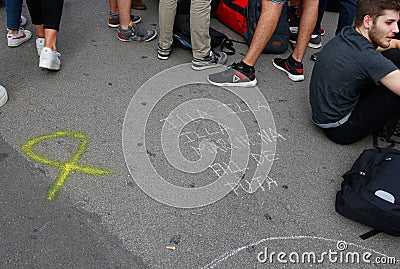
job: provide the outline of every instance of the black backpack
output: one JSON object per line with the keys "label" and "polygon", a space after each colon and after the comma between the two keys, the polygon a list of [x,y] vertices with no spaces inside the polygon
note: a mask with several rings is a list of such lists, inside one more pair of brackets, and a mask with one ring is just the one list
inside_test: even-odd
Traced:
{"label": "black backpack", "polygon": [[[287,4],[285,4],[282,9],[282,11],[278,23],[274,32],[266,46],[263,51],[263,53],[276,54],[281,54],[286,52],[289,46],[289,23],[287,17]],[[262,0],[249,0],[247,8],[247,18],[248,30],[243,34],[249,46],[254,35],[255,29],[259,18],[261,13]]]}
{"label": "black backpack", "polygon": [[[190,14],[177,14],[175,18],[173,33],[173,37],[175,41],[174,44],[178,45],[182,47],[192,49],[191,43],[190,24]],[[231,40],[224,34],[218,31],[211,27],[209,27],[209,32],[211,40],[211,47],[213,48],[220,47],[220,50],[224,52],[228,55],[232,55],[235,54],[235,50],[233,46],[232,40]]]}
{"label": "black backpack", "polygon": [[[192,49],[191,43],[190,24],[190,10],[191,0],[178,0],[177,6],[177,10],[175,18],[173,32],[174,44],[185,48]],[[225,34],[209,26],[209,32],[211,40],[211,47],[214,48],[220,46],[220,50],[224,52],[228,55],[232,55],[235,54],[235,50],[233,46],[232,40],[228,38]]]}
{"label": "black backpack", "polygon": [[350,171],[343,175],[344,180],[341,185],[341,190],[337,192],[335,209],[338,213],[348,218],[374,228],[374,230],[360,236],[363,240],[380,232],[384,232],[390,235],[396,236],[400,236],[400,151],[390,147],[387,148],[376,148],[364,150],[353,165]]}

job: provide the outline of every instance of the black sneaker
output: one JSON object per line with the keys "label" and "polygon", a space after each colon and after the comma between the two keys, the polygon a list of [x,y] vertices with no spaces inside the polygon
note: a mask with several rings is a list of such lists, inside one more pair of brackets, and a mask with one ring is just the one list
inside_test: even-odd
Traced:
{"label": "black sneaker", "polygon": [[279,58],[275,58],[272,62],[275,67],[280,70],[286,73],[291,80],[294,81],[302,81],[304,80],[303,69],[303,64],[301,63],[293,65],[289,64],[288,58],[286,59]]}
{"label": "black sneaker", "polygon": [[[308,47],[312,48],[317,49],[322,47],[321,39],[321,35],[317,35],[315,36],[310,38],[310,40],[308,44]],[[297,39],[298,35],[297,33],[293,34],[290,34],[289,36],[289,40],[292,44],[296,44],[297,43]]]}
{"label": "black sneaker", "polygon": [[197,58],[193,57],[192,60],[192,68],[195,70],[202,70],[214,67],[217,67],[218,65],[222,65],[226,62],[227,58],[227,57],[226,53],[222,52],[218,52],[211,50],[210,49],[209,55],[205,57],[201,58]]}
{"label": "black sneaker", "polygon": [[158,59],[164,60],[168,60],[169,57],[171,52],[171,47],[166,49],[162,48],[158,42],[157,46],[158,56],[157,54]]}
{"label": "black sneaker", "polygon": [[232,86],[249,87],[254,87],[257,83],[256,76],[254,67],[250,67],[250,72],[246,73],[241,63],[233,63],[227,70],[209,75],[207,79],[212,84],[218,86]]}

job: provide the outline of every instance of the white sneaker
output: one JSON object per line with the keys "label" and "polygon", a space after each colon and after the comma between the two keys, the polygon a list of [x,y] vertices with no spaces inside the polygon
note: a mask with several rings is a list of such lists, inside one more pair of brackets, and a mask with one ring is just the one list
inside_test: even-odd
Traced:
{"label": "white sneaker", "polygon": [[58,51],[53,51],[49,48],[48,47],[44,47],[41,51],[39,65],[40,68],[45,68],[51,70],[60,70],[60,58],[59,60],[60,53],[56,52]]}
{"label": "white sneaker", "polygon": [[41,51],[44,47],[45,42],[45,38],[37,38],[36,41],[36,46],[38,54],[39,57],[41,55]]}
{"label": "white sneaker", "polygon": [[32,37],[32,33],[28,30],[26,30],[22,28],[20,28],[16,34],[12,34],[8,33],[7,36],[8,46],[11,47],[16,47],[27,41]]}
{"label": "white sneaker", "polygon": [[27,21],[25,17],[23,16],[21,16],[20,21],[20,27],[24,27],[26,25]]}
{"label": "white sneaker", "polygon": [[0,107],[1,107],[7,102],[8,98],[6,89],[2,86],[0,84]]}

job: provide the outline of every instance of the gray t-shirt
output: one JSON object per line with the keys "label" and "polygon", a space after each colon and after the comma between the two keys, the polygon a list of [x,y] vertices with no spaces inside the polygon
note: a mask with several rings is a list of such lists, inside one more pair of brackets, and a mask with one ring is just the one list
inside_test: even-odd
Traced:
{"label": "gray t-shirt", "polygon": [[337,122],[351,113],[355,107],[362,92],[372,88],[376,85],[380,85],[380,79],[393,71],[397,70],[397,67],[388,59],[375,49],[371,43],[363,36],[356,31],[353,27],[349,26],[344,28],[339,34],[327,43],[318,55],[318,59],[314,66],[310,84],[310,99],[313,121],[318,124],[325,124]]}

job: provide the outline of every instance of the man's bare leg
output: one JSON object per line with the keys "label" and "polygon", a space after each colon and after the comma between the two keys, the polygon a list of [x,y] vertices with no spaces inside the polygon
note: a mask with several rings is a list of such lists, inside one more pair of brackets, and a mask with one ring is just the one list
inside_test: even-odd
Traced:
{"label": "man's bare leg", "polygon": [[319,0],[303,0],[302,7],[302,13],[301,17],[296,45],[294,50],[292,56],[297,62],[301,62],[304,56],[313,31],[317,20],[318,14],[318,6]]}
{"label": "man's bare leg", "polygon": [[[231,68],[221,72],[209,75],[207,80],[212,84],[220,86],[237,86],[248,87],[255,86],[257,82],[255,75],[255,71],[254,66],[275,30],[280,17],[283,5],[267,0],[262,0],[262,11],[251,43],[248,51],[242,61],[238,64],[234,63]],[[274,59],[273,65],[280,70],[288,74],[289,78],[294,81],[300,81],[304,80],[302,60],[306,51],[313,30],[317,19],[318,7],[318,0],[302,0],[302,7],[304,12],[300,22],[297,44],[293,53],[286,59],[278,58]]]}
{"label": "man's bare leg", "polygon": [[111,13],[116,14],[118,14],[118,7],[117,0],[109,0],[109,4]]}
{"label": "man's bare leg", "polygon": [[251,44],[243,60],[244,63],[250,66],[254,66],[259,57],[270,39],[275,30],[279,20],[283,5],[272,2],[269,0],[262,0],[262,9]]}
{"label": "man's bare leg", "polygon": [[[120,27],[123,29],[128,29],[129,24],[131,20],[131,16],[130,18],[131,12],[131,0],[117,0],[118,12],[119,13]],[[110,4],[110,9],[111,7],[111,2]]]}

